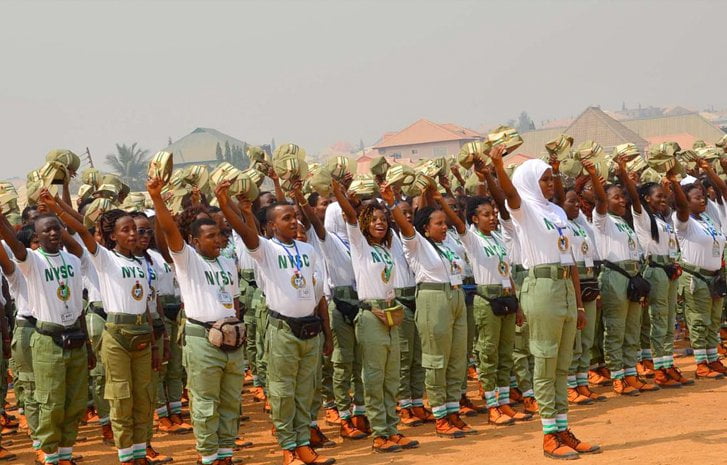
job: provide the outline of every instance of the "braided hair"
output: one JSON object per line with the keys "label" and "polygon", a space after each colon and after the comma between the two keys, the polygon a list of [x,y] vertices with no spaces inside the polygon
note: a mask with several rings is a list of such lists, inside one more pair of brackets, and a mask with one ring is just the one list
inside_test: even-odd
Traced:
{"label": "braided hair", "polygon": [[473,224],[472,217],[477,215],[477,209],[482,205],[490,205],[494,207],[492,198],[483,196],[474,196],[466,198],[466,219],[468,224]]}
{"label": "braided hair", "polygon": [[653,194],[653,191],[660,185],[654,182],[649,182],[642,185],[639,190],[639,196],[643,210],[647,213],[650,219],[650,232],[653,240],[658,243],[659,241],[659,232],[655,214],[651,209],[646,200],[647,197]]}
{"label": "braided hair", "polygon": [[425,229],[434,213],[438,210],[430,206],[425,206],[417,209],[413,219],[413,224],[416,230],[420,234],[432,245],[439,255],[444,255],[441,250],[434,241],[430,238]]}
{"label": "braided hair", "polygon": [[370,202],[363,206],[359,214],[358,220],[360,231],[370,245],[372,242],[372,238],[369,231],[369,227],[374,220],[374,212],[379,211],[383,213],[387,223],[387,231],[385,236],[381,242],[388,248],[391,248],[392,232],[389,219],[387,215],[387,210],[382,205],[377,202]]}
{"label": "braided hair", "polygon": [[119,209],[113,209],[103,213],[100,217],[98,221],[99,226],[103,240],[103,245],[109,249],[114,249],[116,246],[116,242],[111,238],[118,220],[131,214]]}

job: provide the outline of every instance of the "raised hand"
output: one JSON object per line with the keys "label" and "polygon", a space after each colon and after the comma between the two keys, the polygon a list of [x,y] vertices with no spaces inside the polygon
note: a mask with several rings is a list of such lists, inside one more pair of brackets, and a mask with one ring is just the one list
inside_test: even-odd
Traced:
{"label": "raised hand", "polygon": [[492,164],[500,166],[504,163],[503,157],[506,151],[506,147],[501,144],[492,148],[488,154],[485,154],[492,160]]}
{"label": "raised hand", "polygon": [[395,202],[395,195],[391,185],[387,183],[383,183],[380,187],[380,193],[381,197],[389,206],[393,206]]}
{"label": "raised hand", "polygon": [[164,183],[159,177],[156,177],[148,179],[147,184],[147,191],[152,198],[161,198],[161,191],[164,185]]}

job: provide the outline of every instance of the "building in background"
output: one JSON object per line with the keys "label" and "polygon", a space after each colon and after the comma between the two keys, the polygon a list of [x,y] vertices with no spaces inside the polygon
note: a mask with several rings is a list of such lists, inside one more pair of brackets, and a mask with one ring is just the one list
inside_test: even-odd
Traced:
{"label": "building in background", "polygon": [[484,138],[481,134],[475,131],[450,123],[441,124],[432,122],[426,119],[421,119],[398,132],[386,133],[372,148],[380,155],[396,160],[403,158],[410,158],[414,160],[427,159],[457,154],[464,143]]}
{"label": "building in background", "polygon": [[194,164],[205,164],[213,167],[222,162],[228,162],[240,169],[245,169],[250,165],[245,151],[250,144],[211,128],[197,128],[189,134],[179,139],[161,150],[173,153],[175,169]]}

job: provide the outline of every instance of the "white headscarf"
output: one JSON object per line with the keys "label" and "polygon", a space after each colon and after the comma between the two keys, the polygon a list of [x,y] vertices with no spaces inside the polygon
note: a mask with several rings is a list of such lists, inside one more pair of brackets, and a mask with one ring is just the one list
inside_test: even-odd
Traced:
{"label": "white headscarf", "polygon": [[517,190],[522,202],[534,208],[549,220],[555,224],[562,227],[567,224],[567,217],[563,209],[555,204],[546,199],[542,192],[539,182],[544,173],[551,168],[547,163],[539,159],[532,159],[526,161],[518,167],[513,175],[512,180],[513,184]]}

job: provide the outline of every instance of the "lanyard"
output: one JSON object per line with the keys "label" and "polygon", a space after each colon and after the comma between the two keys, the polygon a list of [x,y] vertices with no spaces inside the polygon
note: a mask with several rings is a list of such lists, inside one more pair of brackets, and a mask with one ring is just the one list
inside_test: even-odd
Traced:
{"label": "lanyard", "polygon": [[347,253],[350,258],[351,255],[351,251],[350,253],[351,248],[350,247],[350,243],[342,238],[338,233],[333,232],[333,235],[339,239],[341,243],[345,246]]}
{"label": "lanyard", "polygon": [[[488,236],[484,234],[479,230],[475,230],[477,234],[485,240],[490,246],[494,247],[495,251],[497,254],[500,261],[503,261],[506,251],[502,245],[499,242],[496,237],[492,236]],[[490,240],[494,241],[494,245]]]}
{"label": "lanyard", "polygon": [[145,258],[147,257],[136,257],[140,259],[143,258],[146,265],[147,273],[147,279],[148,285],[151,290],[152,287],[152,266],[151,268],[149,261]]}
{"label": "lanyard", "polygon": [[[221,273],[224,275],[226,272],[219,261],[219,257],[215,257],[214,261],[217,265],[219,268]],[[220,290],[224,290],[224,285],[219,282],[219,280],[218,279],[218,284],[220,288]],[[203,258],[206,262],[211,264],[212,260],[203,257]]]}
{"label": "lanyard", "polygon": [[701,224],[702,224],[703,230],[709,234],[712,238],[714,242],[718,242],[716,238],[718,234],[709,216],[705,215],[703,217],[704,219],[697,218],[695,215],[692,215],[693,218]]}
{"label": "lanyard", "polygon": [[437,251],[439,256],[443,263],[445,257],[450,264],[450,272],[453,273],[460,274],[461,270],[459,266],[455,264],[455,254],[446,246],[442,243],[436,244],[435,242],[435,248]]}
{"label": "lanyard", "polygon": [[296,254],[294,259],[293,255],[289,252],[287,247],[280,241],[276,238],[273,238],[272,241],[278,244],[283,248],[296,269],[295,274],[297,275],[301,273],[301,268],[298,261],[301,259],[299,251],[297,247],[297,244],[295,240],[293,240],[293,245],[295,249]]}
{"label": "lanyard", "polygon": [[609,214],[616,224],[622,224],[623,227],[625,232],[629,238],[630,239],[632,239],[635,233],[634,232],[630,225],[621,218],[617,216],[613,215],[609,213]]}
{"label": "lanyard", "polygon": [[584,229],[577,223],[573,220],[569,220],[569,222],[572,226],[573,231],[575,232],[577,236],[583,237],[587,237],[587,235]]}
{"label": "lanyard", "polygon": [[[70,290],[67,284],[63,281],[59,280],[58,283],[59,286],[57,291],[57,295],[64,305],[67,311],[68,309],[68,304],[67,302],[68,298],[62,298],[62,297],[70,294]],[[51,268],[53,268],[53,264],[48,257],[51,256],[40,247],[39,251],[44,257]],[[63,264],[63,268],[68,272],[68,270],[62,251],[58,251],[58,255],[61,259]]]}

